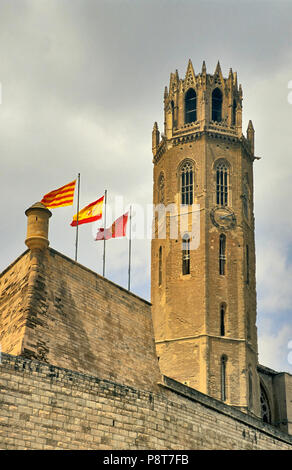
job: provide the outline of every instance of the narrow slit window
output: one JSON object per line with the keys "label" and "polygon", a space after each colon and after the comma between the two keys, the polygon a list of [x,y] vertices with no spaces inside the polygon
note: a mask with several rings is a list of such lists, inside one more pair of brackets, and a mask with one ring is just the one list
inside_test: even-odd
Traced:
{"label": "narrow slit window", "polygon": [[236,104],[236,100],[233,101],[232,112],[232,125],[235,126],[236,124],[236,109],[237,105]]}
{"label": "narrow slit window", "polygon": [[190,162],[186,162],[181,169],[181,203],[184,205],[192,205],[193,203],[193,197],[194,177],[193,166]]}
{"label": "narrow slit window", "polygon": [[249,284],[250,277],[249,272],[249,247],[250,246],[246,245],[246,283]]}
{"label": "narrow slit window", "polygon": [[162,248],[160,245],[159,252],[159,286],[161,286],[162,282]]}
{"label": "narrow slit window", "polygon": [[249,408],[251,409],[253,405],[253,382],[251,369],[249,368],[248,376],[249,394]]}
{"label": "narrow slit window", "polygon": [[225,304],[221,304],[220,309],[220,334],[221,336],[225,336],[225,324],[226,308]]}
{"label": "narrow slit window", "polygon": [[243,202],[243,211],[244,215],[248,220],[248,204],[249,196],[248,189],[246,184],[244,184],[243,190],[243,194],[242,198]]}
{"label": "narrow slit window", "polygon": [[250,313],[248,310],[247,315],[247,340],[250,340],[251,338],[251,330],[250,317]]}
{"label": "narrow slit window", "polygon": [[185,275],[190,274],[190,239],[189,235],[184,235],[182,242],[182,274]]}
{"label": "narrow slit window", "polygon": [[221,358],[221,399],[222,401],[226,401],[226,366],[227,358],[224,354]]}
{"label": "narrow slit window", "polygon": [[164,204],[165,200],[165,179],[163,173],[161,173],[159,177],[158,184],[158,195],[159,203]]}
{"label": "narrow slit window", "polygon": [[174,102],[172,99],[171,104],[172,119],[173,121],[173,127],[176,127],[175,111],[175,107]]}
{"label": "narrow slit window", "polygon": [[221,234],[219,240],[219,274],[221,275],[225,275],[226,256],[226,236],[223,234]]}

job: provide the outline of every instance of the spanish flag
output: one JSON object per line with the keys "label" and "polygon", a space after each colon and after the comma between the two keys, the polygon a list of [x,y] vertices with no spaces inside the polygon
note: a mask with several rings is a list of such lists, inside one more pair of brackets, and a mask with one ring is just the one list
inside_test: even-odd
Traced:
{"label": "spanish flag", "polygon": [[72,205],[73,203],[75,186],[76,184],[76,178],[75,180],[66,185],[62,186],[62,187],[51,192],[45,195],[41,201],[47,208],[54,208]]}
{"label": "spanish flag", "polygon": [[73,220],[70,225],[73,227],[77,226],[77,214],[78,216],[78,226],[82,224],[83,224],[96,221],[100,219],[101,219],[102,215],[103,204],[104,200],[104,196],[102,196],[102,197],[88,205],[84,208],[74,215]]}

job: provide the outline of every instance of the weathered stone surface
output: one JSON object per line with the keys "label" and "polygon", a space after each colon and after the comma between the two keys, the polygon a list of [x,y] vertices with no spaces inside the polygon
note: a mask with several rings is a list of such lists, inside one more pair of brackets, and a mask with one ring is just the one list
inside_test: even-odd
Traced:
{"label": "weathered stone surface", "polygon": [[[27,252],[0,276],[0,296],[2,300],[0,314],[0,334],[2,351],[38,360],[69,369],[98,376],[122,383],[153,390],[160,379],[160,373],[155,348],[150,304],[50,248],[36,253]],[[52,367],[52,378],[57,373]]]}
{"label": "weathered stone surface", "polygon": [[[182,271],[182,238],[185,232],[192,238],[194,234],[191,218],[193,207],[188,205],[188,222],[178,226],[178,235],[173,237],[169,226],[175,219],[172,212],[166,214],[166,239],[159,238],[158,215],[155,222],[156,236],[152,241],[152,270],[151,297],[157,353],[161,370],[164,374],[216,398],[221,400],[221,357],[226,356],[226,403],[260,416],[260,395],[257,360],[255,260],[253,197],[253,146],[249,141],[254,138],[253,125],[249,126],[248,138],[243,137],[241,123],[242,101],[241,89],[237,83],[236,74],[231,73],[227,79],[223,77],[219,65],[213,75],[207,74],[203,66],[202,73],[195,75],[190,61],[185,79],[179,79],[178,74],[171,74],[169,90],[164,95],[165,131],[161,143],[156,125],[153,130],[153,202],[155,206],[163,202],[167,206],[176,206],[178,224],[182,222],[181,169],[187,161],[193,168],[193,203],[199,205],[200,221],[200,240],[198,248],[190,250],[190,274],[184,275]],[[214,215],[219,206],[216,196],[216,165],[221,162],[227,165],[227,198],[226,209],[233,221],[230,226],[222,224]],[[186,93],[191,89],[196,91],[196,122],[186,123],[185,106]],[[212,93],[217,88],[222,91],[222,118],[219,123],[212,121]],[[221,233],[226,236],[226,254],[225,275],[219,274],[219,241]],[[224,335],[220,330],[220,306],[223,302],[226,306]],[[248,189],[246,202],[248,209],[247,216],[243,209],[243,197],[245,185]],[[246,246],[249,252],[249,269],[247,269]],[[236,102],[236,116],[232,115],[234,102]],[[160,251],[162,249],[162,262],[160,268]],[[249,372],[252,378],[252,388],[249,382]],[[163,178],[163,195],[160,183]],[[247,283],[247,270],[250,276]]]}
{"label": "weathered stone surface", "polygon": [[[0,389],[2,400],[0,404],[0,449],[182,449],[291,449],[292,437],[235,409],[172,380],[164,377],[158,390],[153,393],[81,373],[18,357],[3,354],[0,366]],[[19,386],[25,387],[31,393],[24,395]],[[12,405],[13,399],[17,399],[17,406]]]}

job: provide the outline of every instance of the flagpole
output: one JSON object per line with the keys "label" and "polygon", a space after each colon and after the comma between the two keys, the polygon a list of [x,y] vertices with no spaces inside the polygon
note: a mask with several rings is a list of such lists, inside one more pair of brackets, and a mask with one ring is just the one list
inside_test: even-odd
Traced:
{"label": "flagpole", "polygon": [[105,190],[104,199],[104,205],[105,203],[104,210],[104,242],[103,259],[103,277],[105,277],[105,260],[106,242],[106,214],[107,196],[107,190]]}
{"label": "flagpole", "polygon": [[76,234],[75,251],[75,261],[77,261],[78,242],[78,226],[79,208],[80,190],[80,173],[78,173],[78,186],[77,203],[77,217]]}
{"label": "flagpole", "polygon": [[131,273],[131,237],[132,213],[132,208],[130,205],[130,220],[129,237],[129,257],[128,274],[128,291],[130,291],[130,287]]}

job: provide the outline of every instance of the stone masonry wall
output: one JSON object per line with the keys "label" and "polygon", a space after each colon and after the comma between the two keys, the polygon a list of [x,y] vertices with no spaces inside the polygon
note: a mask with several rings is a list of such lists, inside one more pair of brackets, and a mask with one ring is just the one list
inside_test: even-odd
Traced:
{"label": "stone masonry wall", "polygon": [[[22,356],[121,383],[152,391],[157,389],[157,382],[161,379],[155,347],[150,304],[129,292],[52,249],[47,249],[37,253],[27,252],[0,277],[2,291],[0,309],[0,334],[6,340],[1,343],[2,352]],[[17,326],[17,338],[21,336],[17,350],[8,348],[14,341]],[[26,269],[28,273],[27,288],[22,288],[24,275]],[[24,316],[23,307],[27,306]]]}
{"label": "stone masonry wall", "polygon": [[29,308],[29,280],[31,267],[30,252],[27,251],[17,259],[4,271],[0,275],[0,346],[2,351],[12,354],[17,355],[21,354],[21,350],[25,331],[26,320]]}
{"label": "stone masonry wall", "polygon": [[3,354],[0,366],[0,449],[165,449],[292,449],[292,438],[254,418],[248,416],[196,391],[165,377],[157,393],[145,391],[42,363],[8,355]]}

